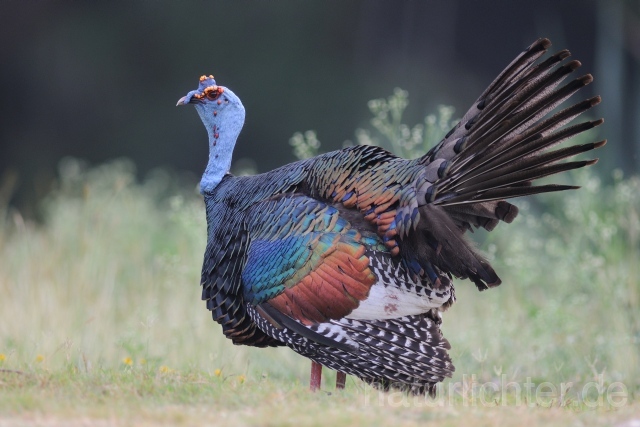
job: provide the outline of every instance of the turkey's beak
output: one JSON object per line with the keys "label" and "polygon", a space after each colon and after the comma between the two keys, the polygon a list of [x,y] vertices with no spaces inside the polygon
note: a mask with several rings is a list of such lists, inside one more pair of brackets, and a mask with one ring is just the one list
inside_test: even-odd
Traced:
{"label": "turkey's beak", "polygon": [[201,103],[202,101],[197,97],[193,96],[199,92],[197,90],[193,90],[186,95],[179,99],[176,105],[177,106],[185,105],[190,104]]}

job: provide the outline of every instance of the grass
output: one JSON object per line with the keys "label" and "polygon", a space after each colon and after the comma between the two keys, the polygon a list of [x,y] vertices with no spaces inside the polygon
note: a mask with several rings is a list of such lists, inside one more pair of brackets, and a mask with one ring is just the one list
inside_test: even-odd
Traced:
{"label": "grass", "polygon": [[[640,258],[640,179],[616,173],[610,185],[587,171],[568,177],[584,185],[583,190],[519,201],[522,213],[515,223],[475,237],[504,281],[502,286],[479,294],[471,283],[457,282],[458,301],[444,316],[443,332],[452,344],[452,354],[457,370],[453,378],[443,384],[435,401],[413,400],[401,394],[380,394],[351,377],[344,392],[336,392],[330,385],[334,374],[325,370],[325,391],[312,395],[307,389],[309,362],[287,349],[257,349],[233,346],[221,333],[200,299],[199,276],[206,234],[203,205],[192,185],[159,171],[139,183],[133,166],[125,160],[90,168],[70,159],[62,163],[58,188],[43,203],[43,224],[24,220],[18,212],[0,208],[0,425],[191,425],[197,423],[252,425],[383,425],[396,424],[481,425],[528,424],[563,425],[617,425],[640,417],[640,285],[637,262]],[[405,149],[419,148],[421,134],[410,130]],[[438,134],[439,119],[427,119],[425,127],[429,133]],[[527,384],[532,384],[533,396],[526,396]],[[309,133],[299,140],[316,140]],[[393,125],[405,133],[398,119]],[[360,138],[374,138],[360,131]]]}
{"label": "grass", "polygon": [[184,425],[204,424],[219,425],[262,425],[266,426],[323,425],[421,425],[430,422],[445,426],[474,425],[483,426],[544,424],[554,426],[577,424],[588,426],[613,425],[638,416],[638,405],[627,405],[614,410],[609,407],[601,407],[591,410],[568,409],[555,405],[544,407],[522,405],[492,406],[465,404],[459,397],[453,405],[439,406],[423,400],[410,401],[405,405],[401,397],[368,393],[352,382],[345,391],[310,393],[305,384],[263,378],[240,380],[236,378],[210,376],[199,371],[160,373],[142,369],[120,372],[109,369],[85,373],[65,371],[49,372],[39,370],[3,379],[0,408],[4,415],[0,422],[4,426],[33,424],[38,425]]}

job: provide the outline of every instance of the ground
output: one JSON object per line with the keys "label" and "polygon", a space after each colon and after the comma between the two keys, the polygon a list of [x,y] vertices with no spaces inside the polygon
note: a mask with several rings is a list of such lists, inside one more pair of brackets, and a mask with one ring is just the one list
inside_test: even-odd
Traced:
{"label": "ground", "polygon": [[539,425],[552,426],[607,426],[634,427],[640,424],[640,404],[632,401],[616,409],[608,405],[594,408],[572,404],[561,407],[555,402],[545,406],[494,402],[484,405],[480,401],[466,400],[457,395],[452,401],[415,398],[398,393],[380,393],[351,378],[346,390],[337,392],[325,384],[322,391],[314,393],[309,391],[306,383],[238,376],[212,375],[194,372],[186,374],[170,370],[151,372],[145,369],[87,372],[3,372],[0,376],[0,426],[153,426],[224,425],[297,426],[406,425],[469,426]]}

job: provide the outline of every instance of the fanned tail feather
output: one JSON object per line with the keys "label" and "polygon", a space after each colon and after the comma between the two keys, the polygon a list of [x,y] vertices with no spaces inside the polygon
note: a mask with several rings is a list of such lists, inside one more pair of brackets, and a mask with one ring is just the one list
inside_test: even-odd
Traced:
{"label": "fanned tail feather", "polygon": [[542,193],[569,190],[579,187],[553,184],[533,185],[536,179],[595,164],[598,159],[571,161],[565,160],[603,146],[606,140],[554,149],[558,145],[603,123],[602,119],[565,126],[573,120],[601,102],[598,96],[577,103],[552,114],[557,107],[594,79],[588,74],[562,85],[563,81],[582,64],[577,60],[568,60],[570,52],[564,49],[544,60],[538,61],[551,45],[548,39],[540,39],[518,56],[489,86],[460,121],[438,145],[416,162],[424,166],[424,172],[415,185],[421,218],[428,218],[418,225],[419,236],[425,236],[426,245],[414,237],[409,251],[403,252],[403,256],[411,257],[413,252],[417,252],[419,258],[431,260],[437,267],[458,277],[471,279],[480,290],[499,285],[500,280],[489,264],[464,237],[464,232],[480,226],[490,231],[501,221],[509,223],[517,216],[519,209],[504,199]]}
{"label": "fanned tail feather", "polygon": [[[602,119],[584,122],[569,127],[565,125],[600,102],[600,97],[594,97],[573,105],[544,119],[555,108],[593,80],[589,74],[575,79],[564,86],[559,86],[566,77],[582,65],[576,59],[562,64],[570,55],[569,51],[563,50],[543,61],[536,63],[552,44],[546,39],[540,39],[533,44],[507,67],[480,97],[458,125],[449,133],[445,139],[420,160],[426,165],[439,159],[438,179],[425,192],[425,202],[441,206],[462,224],[493,229],[500,219],[510,223],[518,211],[503,199],[533,194],[578,188],[565,185],[551,185],[531,186],[532,181],[550,175],[594,164],[598,159],[562,163],[561,161],[603,146],[606,140],[548,151],[553,147],[579,134],[602,124]],[[512,212],[502,218],[500,211]]]}

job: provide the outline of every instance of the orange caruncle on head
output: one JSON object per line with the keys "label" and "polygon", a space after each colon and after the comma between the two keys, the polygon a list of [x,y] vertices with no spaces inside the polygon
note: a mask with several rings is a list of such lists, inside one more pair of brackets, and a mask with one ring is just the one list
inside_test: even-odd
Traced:
{"label": "orange caruncle on head", "polygon": [[213,75],[205,76],[207,75],[202,75],[199,80],[199,86],[197,91],[193,94],[193,98],[200,99],[206,97],[211,100],[215,100],[224,92],[224,88],[217,86]]}

